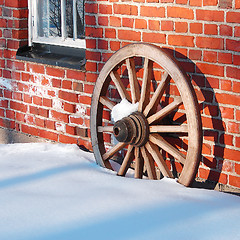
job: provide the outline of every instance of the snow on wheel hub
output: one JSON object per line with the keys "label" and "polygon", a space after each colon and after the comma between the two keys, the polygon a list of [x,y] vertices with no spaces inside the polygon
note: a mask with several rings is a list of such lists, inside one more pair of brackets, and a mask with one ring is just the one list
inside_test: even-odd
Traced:
{"label": "snow on wheel hub", "polygon": [[148,141],[149,135],[149,126],[147,121],[145,117],[142,113],[138,112],[133,113],[127,117],[125,117],[115,123],[113,130],[114,135],[119,142],[124,142],[138,147],[142,146]]}

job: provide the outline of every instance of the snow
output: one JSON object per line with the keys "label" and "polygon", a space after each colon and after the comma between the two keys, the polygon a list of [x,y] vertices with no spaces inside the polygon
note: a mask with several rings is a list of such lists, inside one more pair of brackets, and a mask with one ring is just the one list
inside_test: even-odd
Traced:
{"label": "snow", "polygon": [[100,167],[96,164],[92,153],[83,152],[75,145],[71,145],[44,143],[29,143],[25,144],[0,145],[0,240],[55,240],[89,240],[93,239],[116,240],[170,240],[174,239],[179,240],[219,240],[223,239],[240,240],[240,197],[210,190],[187,188],[179,184],[175,180],[165,178],[161,181],[145,180],[116,176],[115,172]]}
{"label": "snow", "polygon": [[121,119],[128,116],[132,113],[138,110],[138,107],[139,103],[135,103],[135,104],[130,103],[127,99],[122,99],[120,103],[116,104],[113,108],[111,113],[112,119],[116,122]]}

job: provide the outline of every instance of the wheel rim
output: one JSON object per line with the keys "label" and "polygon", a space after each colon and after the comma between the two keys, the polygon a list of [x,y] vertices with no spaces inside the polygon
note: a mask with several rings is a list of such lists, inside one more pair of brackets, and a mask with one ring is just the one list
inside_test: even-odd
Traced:
{"label": "wheel rim", "polygon": [[[157,166],[163,176],[169,177],[173,178],[174,166],[181,169],[174,172],[180,183],[189,186],[194,178],[198,168],[202,143],[202,137],[201,120],[196,96],[193,88],[187,76],[175,60],[171,58],[167,52],[153,45],[140,43],[128,45],[116,52],[106,63],[100,73],[95,86],[92,98],[91,113],[91,138],[94,153],[97,163],[112,170],[109,160],[121,152],[123,160],[118,175],[124,176],[133,161],[135,164],[135,178],[142,178],[145,169],[149,179],[157,179],[157,174],[155,166]],[[112,122],[103,115],[106,113],[110,113],[115,104],[124,98],[128,99],[131,103],[135,103],[139,102],[138,111],[125,118],[116,123]],[[187,148],[184,153],[170,142],[166,140],[174,133],[182,141],[181,145],[187,141]],[[180,124],[176,120],[167,125],[163,121],[167,119],[170,115],[176,116],[179,110],[181,115],[185,116],[187,124]],[[116,145],[109,149],[110,145],[109,139],[106,141],[106,135],[109,138],[109,133],[115,136],[119,141]],[[158,110],[159,104],[163,102],[164,98],[172,101],[162,108]],[[127,131],[131,136],[122,139],[117,136],[120,132],[124,137]],[[124,133],[120,127],[127,123],[130,125],[127,127]],[[149,90],[156,80],[157,83],[154,91]],[[163,153],[171,156],[169,160],[163,157]],[[174,94],[166,94],[167,89],[171,92],[174,88]],[[119,99],[117,99],[116,92],[118,93]],[[161,73],[161,79],[157,76]],[[134,125],[138,127],[129,127]]]}

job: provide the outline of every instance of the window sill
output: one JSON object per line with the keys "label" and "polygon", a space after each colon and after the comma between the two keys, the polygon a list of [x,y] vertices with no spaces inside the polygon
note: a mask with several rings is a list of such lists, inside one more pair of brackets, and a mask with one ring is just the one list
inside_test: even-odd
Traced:
{"label": "window sill", "polygon": [[45,64],[73,69],[81,70],[85,70],[85,61],[86,63],[85,54],[85,49],[74,48],[58,46],[41,44],[34,44],[32,47],[26,46],[19,48],[16,55],[16,59],[26,61],[34,62],[38,63]]}

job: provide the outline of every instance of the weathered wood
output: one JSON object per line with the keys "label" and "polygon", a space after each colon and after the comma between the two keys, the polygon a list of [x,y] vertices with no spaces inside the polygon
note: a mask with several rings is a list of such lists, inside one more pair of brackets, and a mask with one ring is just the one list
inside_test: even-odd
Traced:
{"label": "weathered wood", "polygon": [[151,142],[157,145],[171,155],[178,160],[183,164],[185,163],[186,158],[184,154],[182,153],[177,149],[167,142],[164,138],[157,134],[150,134],[149,139]]}
{"label": "weathered wood", "polygon": [[149,124],[150,124],[156,121],[159,121],[168,115],[175,110],[178,106],[182,104],[182,101],[180,97],[178,98],[176,98],[176,100],[165,107],[156,113],[151,116],[147,119]]}
{"label": "weathered wood", "polygon": [[144,73],[142,83],[142,87],[141,94],[139,102],[138,111],[141,112],[145,109],[146,105],[149,103],[150,95],[150,89],[152,73],[153,62],[150,60],[146,58],[145,57],[144,66]]}
{"label": "weathered wood", "polygon": [[145,164],[147,171],[149,180],[150,179],[156,180],[157,178],[156,169],[154,163],[154,161],[152,157],[148,152],[144,146],[142,147],[141,148],[141,152],[144,159]]}
{"label": "weathered wood", "polygon": [[98,126],[98,132],[106,132],[113,133],[113,126]]}
{"label": "weathered wood", "polygon": [[101,103],[111,110],[112,110],[112,109],[116,104],[113,102],[108,98],[104,96],[101,96],[99,100]]}
{"label": "weathered wood", "polygon": [[175,126],[171,125],[153,125],[149,127],[150,133],[188,133],[188,126],[186,125]]}
{"label": "weathered wood", "polygon": [[[186,186],[190,185],[196,175],[200,159],[202,143],[202,130],[200,113],[195,92],[188,77],[176,61],[168,52],[153,45],[142,43],[128,45],[113,54],[103,67],[97,80],[92,97],[90,126],[91,130],[91,137],[93,149],[96,160],[100,165],[112,169],[108,160],[115,154],[125,147],[127,143],[119,143],[110,150],[106,152],[104,141],[104,134],[113,129],[109,126],[103,127],[103,105],[110,109],[116,104],[106,97],[109,90],[109,84],[112,79],[121,98],[125,98],[132,102],[140,101],[138,111],[143,113],[149,124],[150,135],[146,137],[147,143],[140,149],[136,146],[129,145],[128,150],[125,155],[119,174],[124,176],[131,162],[135,157],[136,163],[136,177],[142,177],[144,163],[149,177],[155,179],[156,174],[154,164],[154,160],[164,176],[172,177],[172,174],[162,156],[159,150],[159,147],[181,162],[183,166],[178,182]],[[185,112],[187,121],[187,125],[177,126],[177,124],[169,125],[160,125],[160,120],[175,110],[180,104],[184,105]],[[173,132],[178,133],[186,133],[188,138],[186,152],[186,156],[165,140],[165,136]],[[171,78],[174,83],[180,95],[176,100],[157,112],[157,109],[165,92],[168,88]],[[149,91],[152,79],[151,75],[155,70],[152,65],[156,63],[165,71],[151,99]],[[139,94],[138,91],[140,85],[137,80],[133,57],[144,58],[143,75],[142,85]],[[130,97],[117,71],[125,62],[128,69],[128,76],[132,99]],[[138,125],[136,130],[143,130]],[[141,120],[138,124],[142,125]]]}
{"label": "weathered wood", "polygon": [[119,176],[125,176],[127,172],[128,168],[129,170],[130,165],[134,158],[133,155],[134,155],[133,152],[133,147],[134,146],[130,145],[129,144],[128,149],[123,161],[119,170],[118,173]]}
{"label": "weathered wood", "polygon": [[139,102],[140,94],[139,86],[138,83],[136,73],[135,67],[135,63],[133,58],[127,58],[126,61],[126,65],[128,70],[129,80],[130,87],[132,98],[132,103],[136,103]]}
{"label": "weathered wood", "polygon": [[126,98],[127,99],[130,101],[131,101],[131,99],[126,89],[121,80],[120,76],[117,71],[112,71],[110,74],[110,76],[116,87],[118,91],[121,98],[122,99]]}
{"label": "weathered wood", "polygon": [[149,141],[146,145],[146,148],[151,155],[152,155],[154,160],[158,166],[160,171],[162,172],[163,176],[170,177],[168,178],[173,178],[173,176],[171,172],[167,166],[167,165],[164,160],[157,146],[150,142]]}
{"label": "weathered wood", "polygon": [[159,84],[152,97],[150,101],[144,110],[144,112],[143,112],[145,116],[149,116],[148,115],[151,109],[156,108],[156,105],[159,104],[159,100],[162,96],[169,83],[171,79],[170,75],[166,72],[165,72],[160,83]]}
{"label": "weathered wood", "polygon": [[102,156],[104,161],[108,160],[109,159],[118,152],[126,146],[126,144],[121,142],[117,144]]}
{"label": "weathered wood", "polygon": [[134,151],[135,159],[135,178],[142,178],[143,176],[143,170],[144,164],[143,159],[140,152],[140,148],[139,147],[135,147]]}

